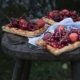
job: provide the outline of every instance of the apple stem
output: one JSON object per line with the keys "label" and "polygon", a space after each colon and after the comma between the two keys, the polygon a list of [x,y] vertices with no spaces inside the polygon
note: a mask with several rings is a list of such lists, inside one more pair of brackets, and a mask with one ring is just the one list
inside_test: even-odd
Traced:
{"label": "apple stem", "polygon": [[9,21],[10,22],[12,21],[10,19],[7,15],[6,17]]}
{"label": "apple stem", "polygon": [[59,43],[60,43],[69,35],[69,31],[67,34],[66,32],[66,35],[61,39]]}

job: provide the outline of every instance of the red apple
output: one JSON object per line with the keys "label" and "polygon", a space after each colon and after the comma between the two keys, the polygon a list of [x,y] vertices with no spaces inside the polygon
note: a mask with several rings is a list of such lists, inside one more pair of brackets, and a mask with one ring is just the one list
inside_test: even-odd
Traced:
{"label": "red apple", "polygon": [[73,42],[77,41],[78,39],[78,34],[76,33],[72,33],[69,35],[69,39]]}
{"label": "red apple", "polygon": [[27,28],[27,26],[28,22],[24,19],[20,19],[19,21],[19,25],[21,29],[26,30]]}
{"label": "red apple", "polygon": [[25,24],[29,23],[24,19],[19,19],[19,23],[27,23]]}
{"label": "red apple", "polygon": [[40,28],[44,26],[45,24],[45,23],[42,19],[38,19],[40,20],[37,20],[36,25]]}
{"label": "red apple", "polygon": [[53,19],[54,18],[54,14],[52,10],[51,12],[48,13],[48,17]]}

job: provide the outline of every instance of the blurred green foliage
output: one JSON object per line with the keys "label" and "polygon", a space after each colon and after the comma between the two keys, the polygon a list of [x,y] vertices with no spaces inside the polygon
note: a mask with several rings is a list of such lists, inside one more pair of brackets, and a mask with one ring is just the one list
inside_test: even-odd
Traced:
{"label": "blurred green foliage", "polygon": [[[73,3],[69,0],[65,0],[69,2],[68,3],[64,2],[66,3],[61,2],[61,0],[56,0],[57,6],[56,5],[54,9],[54,7],[50,1],[54,1],[52,0],[0,0],[0,26],[5,25],[3,24],[9,23],[9,21],[7,17],[19,17],[23,15],[24,14],[26,14],[27,18],[29,15],[29,17],[33,16],[33,18],[36,17],[40,17],[46,14],[47,14],[47,12],[51,10],[56,9],[66,8],[67,6],[71,8],[73,8],[79,10],[80,10],[80,9],[72,7],[74,5],[70,4]],[[30,80],[54,80],[52,79],[57,80],[70,80],[70,64],[68,62],[68,66],[69,66],[67,69],[65,69],[62,67],[63,63],[57,62],[42,62],[38,61],[40,62],[33,62],[32,67],[30,78]],[[7,55],[6,55],[2,53],[4,52],[0,53],[0,80],[11,80],[13,70],[15,61],[12,58]],[[32,1],[30,2],[24,2],[26,1]],[[67,5],[66,6],[66,7],[63,6]],[[46,2],[47,1],[49,2]]]}
{"label": "blurred green foliage", "polygon": [[[30,75],[30,80],[70,80],[71,76],[70,65],[69,63],[61,62],[53,62],[55,61],[51,62],[47,62],[37,61],[33,61],[32,64]],[[13,70],[14,66],[15,60],[12,60],[14,59],[9,56],[4,54],[0,54],[0,80],[11,80]],[[61,66],[65,63],[66,64],[68,64],[68,68],[66,69],[65,69]]]}

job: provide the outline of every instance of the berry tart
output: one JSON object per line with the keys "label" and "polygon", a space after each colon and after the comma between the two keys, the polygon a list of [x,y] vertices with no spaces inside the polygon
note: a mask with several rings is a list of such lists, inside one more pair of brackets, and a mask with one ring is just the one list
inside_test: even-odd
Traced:
{"label": "berry tart", "polygon": [[62,53],[66,52],[71,51],[79,47],[80,47],[80,29],[77,29],[71,28],[71,30],[69,30],[65,29],[63,25],[62,25],[58,27],[54,30],[54,32],[53,33],[49,32],[46,32],[44,35],[43,39],[41,40],[39,40],[35,43],[38,45],[44,48],[45,48],[50,52],[55,55],[60,55]]}
{"label": "berry tart", "polygon": [[55,10],[48,12],[47,16],[46,16],[42,18],[46,23],[50,24],[54,24],[54,22],[58,22],[64,19],[65,18],[71,17],[74,21],[80,21],[80,19],[79,15],[80,17],[79,13],[74,10],[73,11],[65,9],[62,10],[58,11],[60,10]]}
{"label": "berry tart", "polygon": [[33,37],[37,36],[41,34],[46,30],[47,30],[47,29],[49,25],[48,24],[44,24],[46,23],[41,19],[38,19],[37,21],[33,23],[29,21],[28,22],[25,18],[21,17],[17,19],[13,18],[11,20],[9,24],[4,26],[2,26],[2,29],[3,31],[15,34],[22,36],[29,37]]}

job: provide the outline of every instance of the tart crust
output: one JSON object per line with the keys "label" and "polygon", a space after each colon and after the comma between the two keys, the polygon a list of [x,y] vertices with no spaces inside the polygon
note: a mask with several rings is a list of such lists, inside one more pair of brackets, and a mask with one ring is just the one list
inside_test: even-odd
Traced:
{"label": "tart crust", "polygon": [[6,32],[11,33],[22,36],[27,37],[33,37],[37,36],[41,34],[46,30],[47,30],[47,29],[49,25],[45,24],[45,26],[37,30],[33,31],[29,31],[20,29],[13,27],[10,28],[9,25],[10,24],[3,26],[2,25],[2,30]]}
{"label": "tart crust", "polygon": [[37,40],[37,45],[42,46],[40,47],[45,47],[46,44],[46,49],[51,53],[56,56],[61,54],[65,52],[71,51],[79,47],[80,47],[80,41],[78,41],[72,44],[68,44],[70,45],[64,47],[60,49],[56,48],[54,48],[46,43],[44,40],[39,40],[38,42]]}
{"label": "tart crust", "polygon": [[47,46],[46,42],[47,41],[45,41],[41,39],[42,40],[38,40],[36,43],[36,45],[37,45],[43,48],[46,48],[46,44]]}
{"label": "tart crust", "polygon": [[44,19],[42,20],[51,25],[55,23],[57,23],[53,20],[45,17],[41,18]]}

